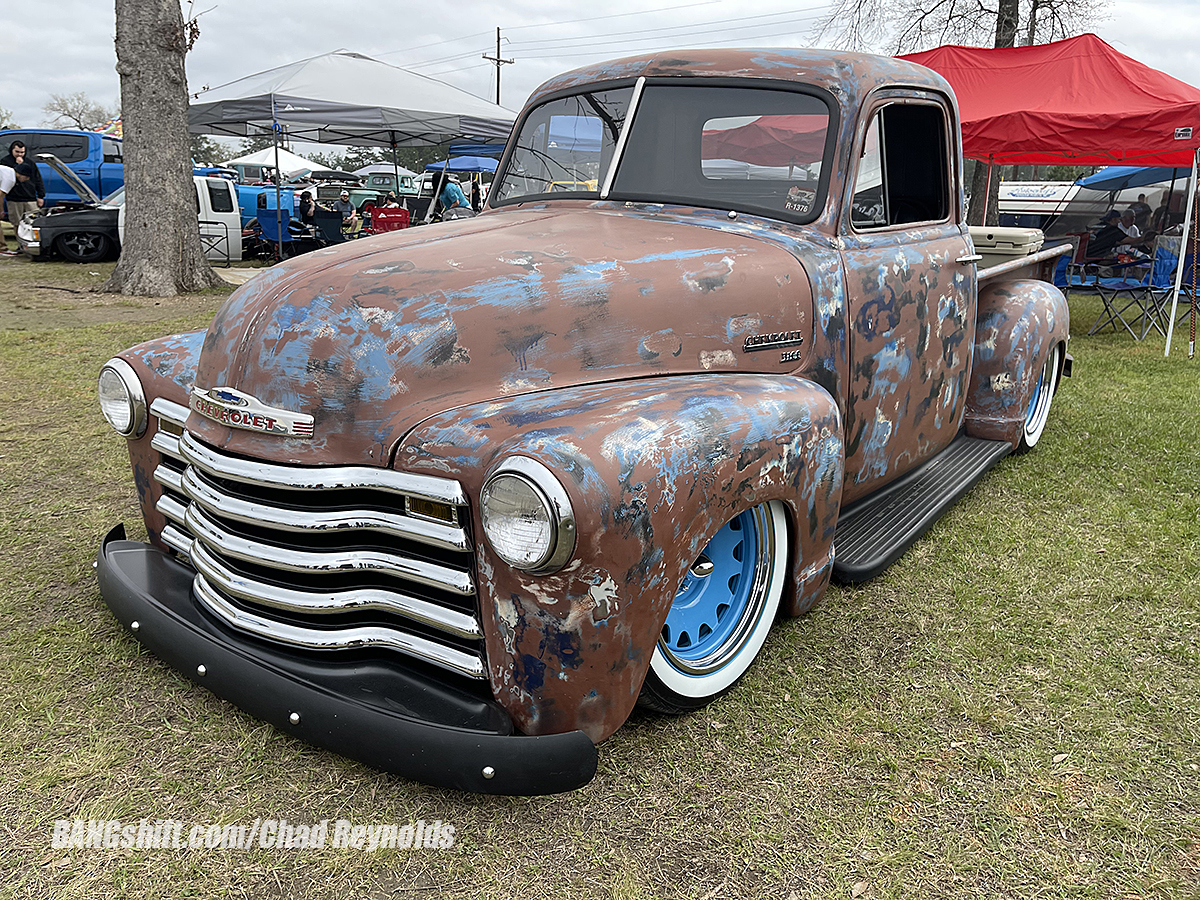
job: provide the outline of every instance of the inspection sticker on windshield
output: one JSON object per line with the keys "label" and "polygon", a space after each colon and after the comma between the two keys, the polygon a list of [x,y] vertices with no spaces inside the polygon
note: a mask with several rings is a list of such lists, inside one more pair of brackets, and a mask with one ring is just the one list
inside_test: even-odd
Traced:
{"label": "inspection sticker on windshield", "polygon": [[785,204],[786,210],[802,214],[806,214],[811,211],[815,197],[815,191],[804,189],[798,186],[793,186],[789,189]]}

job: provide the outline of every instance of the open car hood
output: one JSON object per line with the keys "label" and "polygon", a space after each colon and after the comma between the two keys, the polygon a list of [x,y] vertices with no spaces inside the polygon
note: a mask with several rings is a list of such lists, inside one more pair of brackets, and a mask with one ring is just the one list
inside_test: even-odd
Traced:
{"label": "open car hood", "polygon": [[77,174],[55,155],[47,153],[36,154],[38,160],[51,166],[78,195],[82,201],[97,204],[102,202],[80,178]]}

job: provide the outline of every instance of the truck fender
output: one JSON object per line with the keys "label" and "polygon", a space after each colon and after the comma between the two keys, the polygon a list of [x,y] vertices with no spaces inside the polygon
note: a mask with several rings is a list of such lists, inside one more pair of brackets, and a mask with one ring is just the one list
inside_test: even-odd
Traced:
{"label": "truck fender", "polygon": [[[1066,345],[1069,335],[1069,313],[1066,299],[1058,288],[1044,281],[1029,279],[985,284],[981,289],[978,304],[978,316],[967,405],[964,422],[966,432],[973,437],[1006,441],[1018,447],[1028,407],[1040,374],[1055,344]],[[1061,363],[1055,381],[1062,375]]]}
{"label": "truck fender", "polygon": [[[785,611],[799,615],[820,597],[828,583],[844,465],[841,418],[833,398],[817,384],[795,376],[689,375],[567,388],[459,408],[425,419],[397,447],[396,468],[458,478],[472,501],[480,609],[492,691],[525,734],[544,734],[581,729],[597,742],[609,736],[624,722],[635,703],[678,585],[710,538],[731,518],[765,501],[782,500],[789,514],[790,585],[782,600]],[[487,478],[512,457],[527,457],[550,469],[569,497],[575,524],[575,550],[559,571],[538,575],[514,569],[497,556],[484,535],[477,499]]]}

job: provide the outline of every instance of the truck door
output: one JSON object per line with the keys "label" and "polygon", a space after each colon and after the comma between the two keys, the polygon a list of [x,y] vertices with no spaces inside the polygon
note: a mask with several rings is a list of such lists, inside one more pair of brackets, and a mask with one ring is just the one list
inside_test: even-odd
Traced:
{"label": "truck door", "polygon": [[103,134],[101,138],[102,161],[99,166],[99,180],[100,189],[96,192],[103,198],[124,184],[123,153],[123,145],[121,140]]}
{"label": "truck door", "polygon": [[194,178],[197,192],[199,226],[202,245],[209,260],[213,262],[224,262],[241,259],[241,226],[240,215],[234,195],[234,185],[225,178]]}
{"label": "truck door", "polygon": [[965,406],[974,329],[975,266],[963,218],[957,124],[947,100],[924,91],[878,93],[864,109],[847,186],[840,231],[846,272],[850,373],[845,411],[846,457],[844,504],[865,495],[947,447],[958,432]]}

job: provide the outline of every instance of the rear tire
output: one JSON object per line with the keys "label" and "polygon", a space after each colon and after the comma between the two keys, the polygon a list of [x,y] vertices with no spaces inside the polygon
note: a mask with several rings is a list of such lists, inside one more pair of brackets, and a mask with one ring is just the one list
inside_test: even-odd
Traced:
{"label": "rear tire", "polygon": [[1051,404],[1058,385],[1062,359],[1062,344],[1055,344],[1050,352],[1039,376],[1028,406],[1020,440],[1015,452],[1019,454],[1028,452],[1036,446],[1047,423]]}
{"label": "rear tire", "polygon": [[56,242],[58,250],[67,261],[78,263],[90,263],[100,261],[108,257],[112,250],[113,243],[109,237],[103,234],[88,232],[72,232],[59,237]]}
{"label": "rear tire", "polygon": [[777,612],[786,575],[787,547],[787,521],[782,502],[772,501],[747,510],[726,524],[709,542],[680,585],[653,654],[638,703],[659,712],[676,715],[701,708],[728,691],[745,675],[764,644]]}

